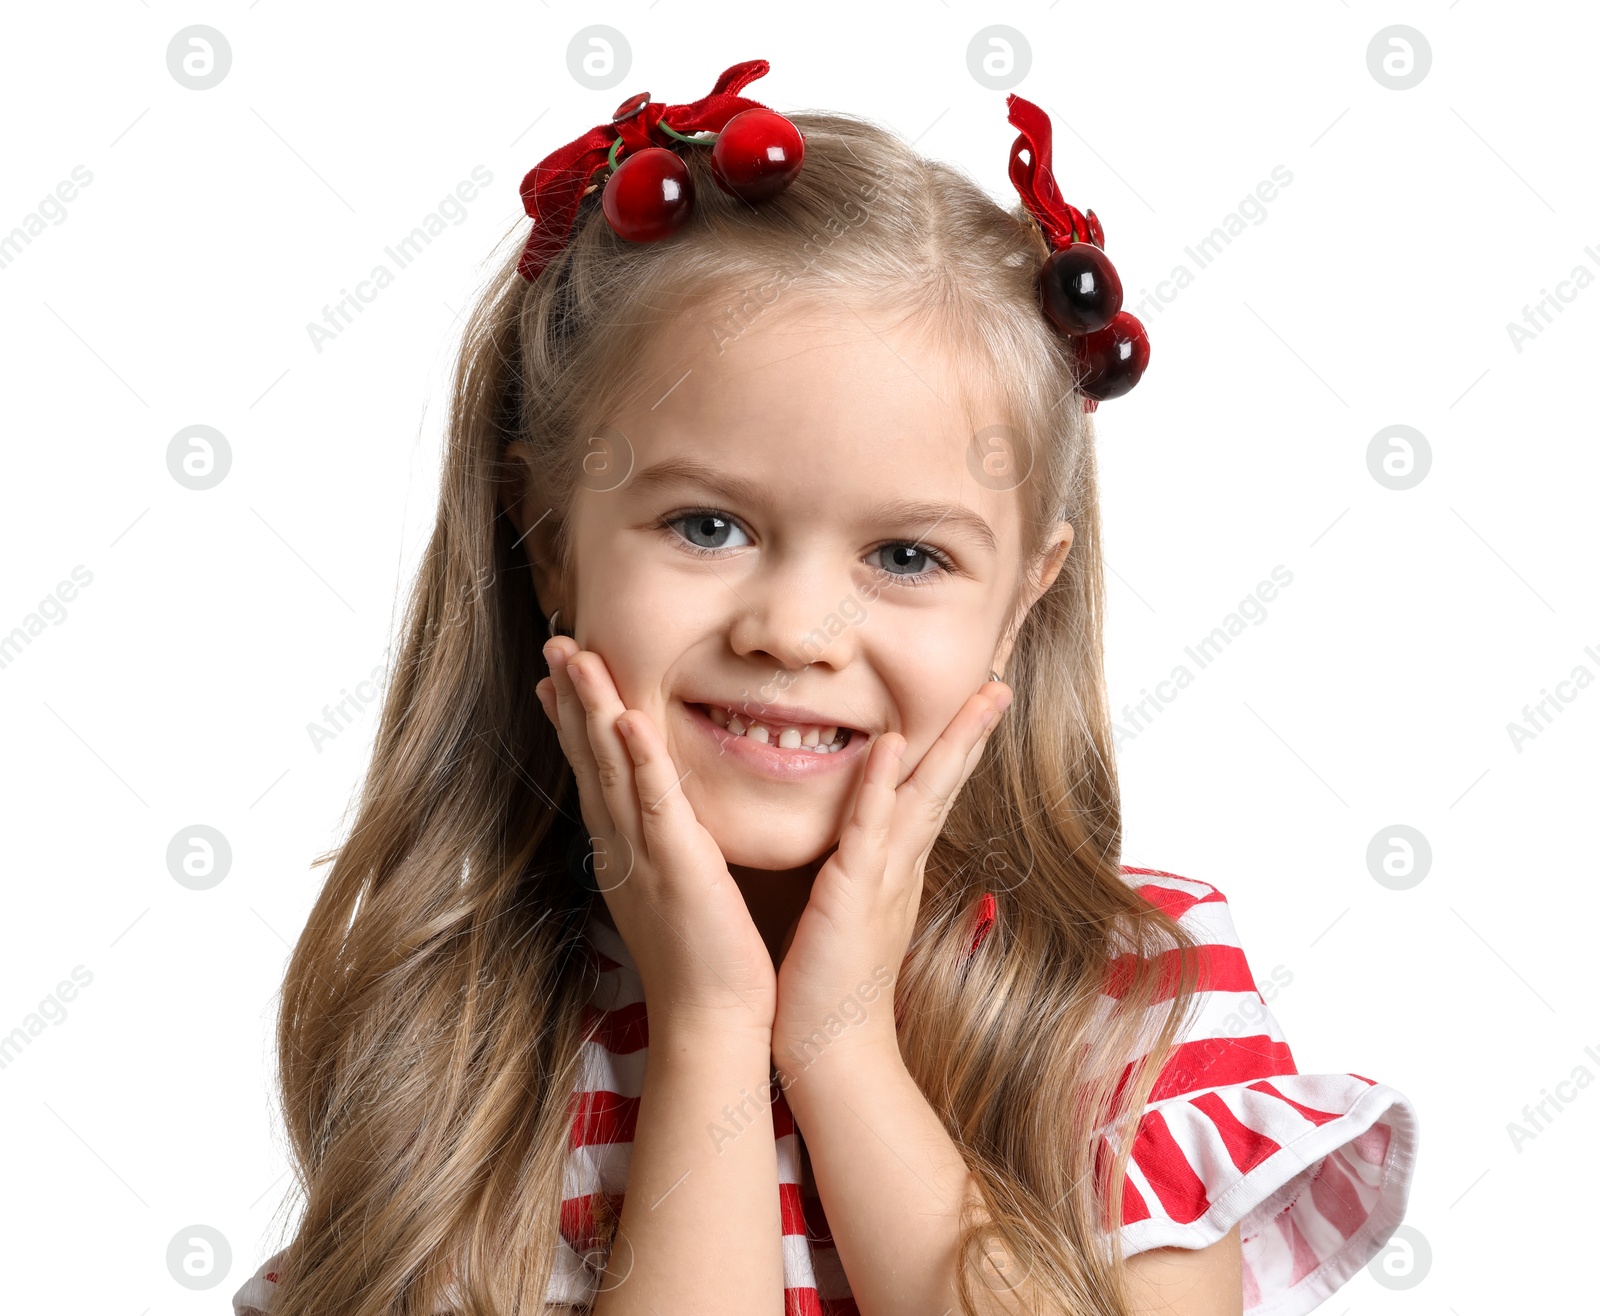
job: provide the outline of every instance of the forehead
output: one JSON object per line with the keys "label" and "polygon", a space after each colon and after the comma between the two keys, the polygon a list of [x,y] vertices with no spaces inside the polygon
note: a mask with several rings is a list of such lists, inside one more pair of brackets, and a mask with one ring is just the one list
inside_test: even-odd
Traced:
{"label": "forehead", "polygon": [[974,437],[1004,422],[987,391],[974,385],[974,371],[955,346],[883,309],[858,300],[786,293],[733,332],[711,309],[684,315],[654,337],[639,364],[644,387],[617,422],[633,447],[636,471],[663,461],[690,459],[713,466],[729,475],[765,482],[813,504],[843,499],[866,503],[887,497],[934,498],[979,509],[997,530],[1013,513],[1014,494],[999,495],[973,474],[984,453]]}

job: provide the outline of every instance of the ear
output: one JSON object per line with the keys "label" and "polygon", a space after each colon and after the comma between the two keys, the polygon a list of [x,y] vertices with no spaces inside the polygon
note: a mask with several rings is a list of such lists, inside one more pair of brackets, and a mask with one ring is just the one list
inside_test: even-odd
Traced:
{"label": "ear", "polygon": [[1074,529],[1070,523],[1062,520],[1035,562],[1029,577],[1029,586],[1023,598],[1019,602],[1011,623],[1000,646],[996,651],[992,667],[994,671],[1004,674],[1004,665],[1012,649],[1023,622],[1034,605],[1055,580],[1064,565],[1074,537]]}
{"label": "ear", "polygon": [[[499,502],[515,529],[518,546],[528,563],[540,609],[546,617],[564,606],[564,591],[556,570],[555,534],[558,523],[554,510],[543,505],[532,493],[536,486],[532,478],[533,451],[524,440],[514,440],[505,446],[506,473],[498,489]],[[561,624],[570,631],[572,619],[566,616]]]}

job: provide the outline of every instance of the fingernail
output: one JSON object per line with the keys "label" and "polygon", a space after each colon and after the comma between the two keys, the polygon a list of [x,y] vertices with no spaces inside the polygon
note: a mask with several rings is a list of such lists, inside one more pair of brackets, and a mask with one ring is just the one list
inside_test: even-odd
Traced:
{"label": "fingernail", "polygon": [[583,669],[579,667],[569,665],[567,668],[568,676],[576,686],[583,684],[585,679]]}

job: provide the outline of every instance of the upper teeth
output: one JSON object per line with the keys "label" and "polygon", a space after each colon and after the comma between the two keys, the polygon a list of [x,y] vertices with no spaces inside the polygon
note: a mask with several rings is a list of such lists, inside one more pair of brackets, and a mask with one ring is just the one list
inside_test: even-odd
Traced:
{"label": "upper teeth", "polygon": [[715,724],[735,735],[742,735],[762,743],[771,743],[775,734],[778,747],[788,749],[806,748],[818,752],[835,752],[842,747],[846,738],[838,726],[798,725],[783,725],[751,719],[720,706],[707,705],[708,715]]}

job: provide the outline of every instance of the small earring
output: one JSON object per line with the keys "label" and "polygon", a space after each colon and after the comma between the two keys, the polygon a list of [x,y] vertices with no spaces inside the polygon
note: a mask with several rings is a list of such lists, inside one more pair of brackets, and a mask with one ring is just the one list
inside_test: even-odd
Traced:
{"label": "small earring", "polygon": [[548,622],[547,628],[548,636],[553,639],[557,634],[567,634],[557,630],[557,619],[559,615],[559,608],[552,612]]}
{"label": "small earring", "polygon": [[991,669],[990,681],[999,681],[1003,678],[996,672]]}

